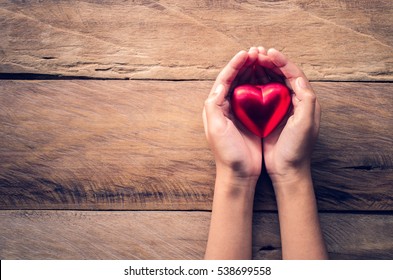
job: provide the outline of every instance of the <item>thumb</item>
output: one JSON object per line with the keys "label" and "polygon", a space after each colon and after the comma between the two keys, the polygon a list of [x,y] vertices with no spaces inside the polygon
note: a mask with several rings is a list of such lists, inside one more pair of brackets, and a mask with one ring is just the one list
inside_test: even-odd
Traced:
{"label": "thumb", "polygon": [[218,84],[216,88],[212,90],[205,102],[205,108],[208,120],[210,116],[214,118],[217,113],[221,111],[220,106],[224,104],[226,94],[226,90],[223,84]]}
{"label": "thumb", "polygon": [[294,93],[295,91],[294,110],[294,114],[299,116],[301,118],[307,120],[314,119],[316,100],[316,96],[308,80],[303,77],[298,77],[295,82]]}
{"label": "thumb", "polygon": [[225,116],[223,112],[222,106],[225,101],[225,98],[227,90],[223,84],[219,84],[209,95],[205,102],[204,108],[205,112],[206,120],[208,131],[222,128],[226,123]]}

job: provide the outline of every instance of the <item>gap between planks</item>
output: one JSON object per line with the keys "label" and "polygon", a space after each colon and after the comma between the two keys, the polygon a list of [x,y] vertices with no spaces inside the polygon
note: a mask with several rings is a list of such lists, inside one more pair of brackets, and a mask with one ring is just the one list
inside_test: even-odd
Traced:
{"label": "gap between planks", "polygon": [[[39,80],[43,81],[54,80],[73,80],[77,81],[79,80],[83,81],[85,80],[108,81],[150,81],[154,82],[158,81],[165,82],[199,82],[210,81],[213,86],[214,78],[196,79],[198,78],[192,79],[191,78],[185,79],[180,78],[178,79],[152,78],[109,78],[89,76],[78,76],[56,75],[49,74],[31,73],[0,73],[0,80],[14,80],[16,81],[21,80],[30,81]],[[325,80],[313,79],[309,82],[316,83],[375,83],[379,84],[388,83],[393,83],[392,80],[381,81],[371,80],[341,80],[327,79]]]}

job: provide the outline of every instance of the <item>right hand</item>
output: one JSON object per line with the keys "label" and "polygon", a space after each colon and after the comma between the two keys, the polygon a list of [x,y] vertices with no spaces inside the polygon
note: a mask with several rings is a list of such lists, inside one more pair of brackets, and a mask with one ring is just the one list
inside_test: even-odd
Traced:
{"label": "right hand", "polygon": [[267,171],[273,183],[282,180],[286,180],[293,179],[293,176],[308,176],[310,172],[311,155],[313,148],[318,136],[321,113],[320,105],[312,88],[306,77],[299,67],[290,61],[280,52],[274,49],[270,49],[266,52],[263,48],[259,48],[258,64],[277,77],[277,75],[282,78],[293,91],[292,100],[293,110],[287,119],[267,137],[263,141],[264,158]]}

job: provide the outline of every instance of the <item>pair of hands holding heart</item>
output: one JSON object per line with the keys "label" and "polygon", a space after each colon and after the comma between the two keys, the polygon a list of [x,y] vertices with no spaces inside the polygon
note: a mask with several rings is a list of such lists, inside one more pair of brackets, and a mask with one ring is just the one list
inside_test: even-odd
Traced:
{"label": "pair of hands holding heart", "polygon": [[237,178],[250,179],[255,184],[261,172],[263,155],[267,171],[273,182],[300,170],[308,172],[310,168],[311,152],[318,135],[320,118],[320,107],[313,90],[302,70],[289,60],[280,52],[274,49],[266,50],[262,47],[253,47],[248,52],[242,51],[236,54],[219,74],[205,103],[203,117],[206,136],[216,160],[217,173],[229,173]]}

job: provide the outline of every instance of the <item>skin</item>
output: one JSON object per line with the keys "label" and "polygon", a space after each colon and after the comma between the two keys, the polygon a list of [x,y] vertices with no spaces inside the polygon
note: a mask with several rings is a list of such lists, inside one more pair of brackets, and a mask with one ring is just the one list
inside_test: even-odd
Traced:
{"label": "skin", "polygon": [[[327,254],[319,223],[310,165],[312,149],[318,135],[321,111],[315,94],[304,73],[281,53],[274,49],[266,50],[262,47],[253,47],[248,52],[242,51],[235,55],[219,74],[205,103],[203,114],[205,133],[216,162],[216,177],[211,222],[205,257],[207,259],[252,259],[252,224],[253,202],[256,183],[261,171],[263,160],[274,187],[278,206],[282,247],[282,255],[284,259],[327,259]],[[271,81],[285,82],[292,91],[292,112],[270,135],[262,140],[243,127],[234,117],[231,111],[228,95],[238,84],[251,83],[267,83]]]}

